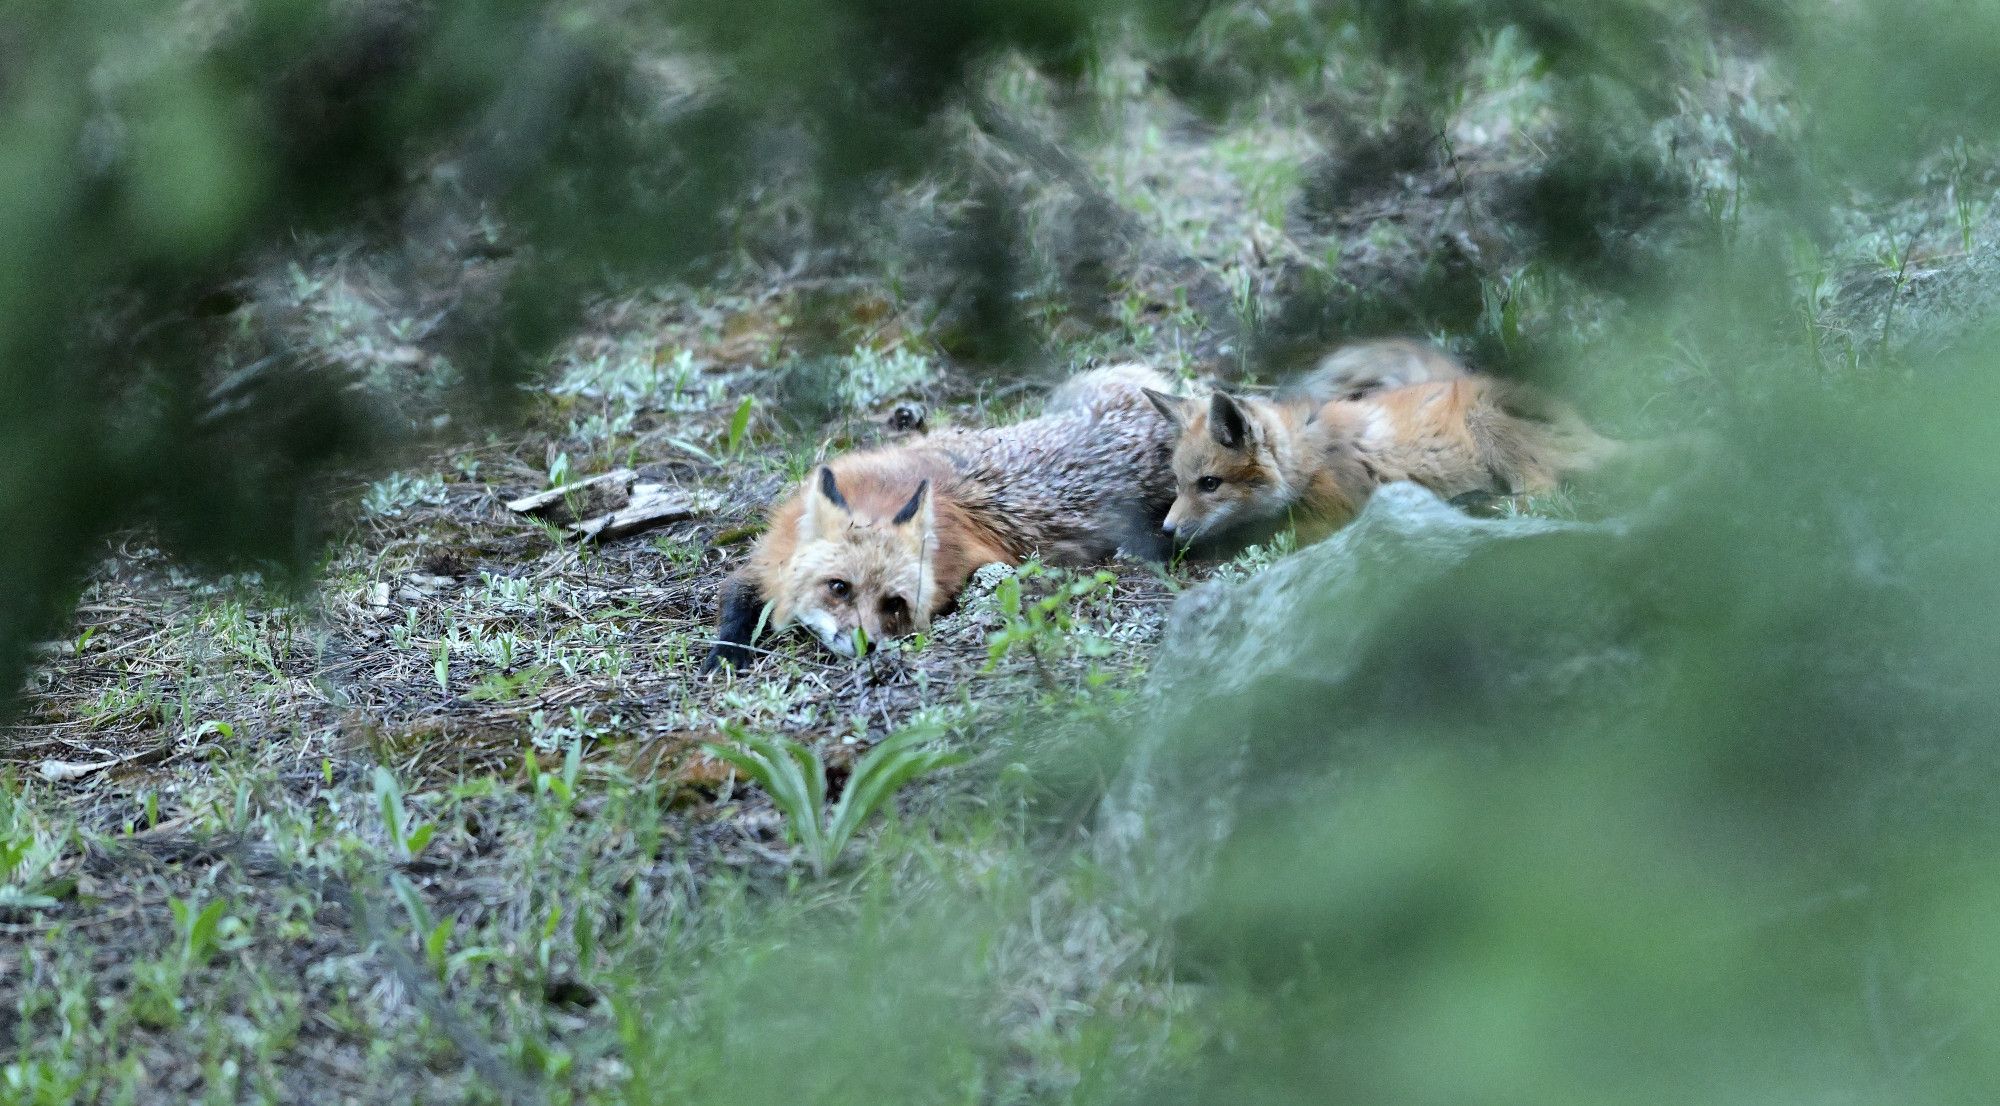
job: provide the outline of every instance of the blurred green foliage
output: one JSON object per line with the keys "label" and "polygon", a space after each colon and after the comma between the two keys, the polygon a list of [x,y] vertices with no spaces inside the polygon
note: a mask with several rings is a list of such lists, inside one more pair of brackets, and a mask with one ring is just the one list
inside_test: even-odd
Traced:
{"label": "blurred green foliage", "polygon": [[[2000,613],[2000,593],[1967,553],[1992,537],[1991,463],[1960,448],[1992,427],[1991,362],[1981,360],[1905,394],[1856,397],[1783,389],[1723,454],[1617,525],[1474,543],[1462,558],[1440,557],[1424,533],[1340,560],[1319,602],[1280,617],[1266,669],[1174,681],[1158,756],[1198,766],[1161,792],[1158,831],[1187,843],[1227,830],[1207,876],[1162,875],[1194,898],[1181,925],[1185,969],[1226,995],[1217,1049],[1137,1097],[1152,1102],[1494,1101],[1551,1103],[1829,1101],[1976,1102],[1991,1094],[2000,1020],[1988,999],[1998,883],[1982,859],[2000,844],[2000,761],[1985,738],[2000,717],[1992,655],[1975,644]],[[1213,814],[1234,774],[1242,777],[1231,818]]]}

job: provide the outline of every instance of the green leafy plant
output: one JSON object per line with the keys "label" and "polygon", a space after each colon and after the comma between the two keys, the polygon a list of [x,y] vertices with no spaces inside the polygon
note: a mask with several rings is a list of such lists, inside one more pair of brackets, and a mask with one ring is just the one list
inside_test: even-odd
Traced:
{"label": "green leafy plant", "polygon": [[1976,198],[1977,185],[1972,182],[1973,159],[1965,139],[1962,135],[1953,142],[1950,154],[1950,167],[1947,194],[1958,229],[1961,248],[1967,256],[1975,251],[1977,230],[1987,213],[1991,203]]}
{"label": "green leafy plant", "polygon": [[401,873],[390,873],[390,886],[404,908],[416,933],[420,936],[425,959],[435,976],[441,981],[447,978],[450,966],[449,950],[456,924],[452,918],[436,919],[416,887]]}
{"label": "green leafy plant", "polygon": [[440,692],[446,695],[450,695],[450,668],[451,658],[449,641],[441,640],[434,646],[432,672]]}
{"label": "green leafy plant", "polygon": [[856,761],[839,800],[828,810],[826,765],[816,750],[789,738],[748,734],[739,727],[731,727],[732,745],[704,745],[706,751],[751,778],[766,792],[784,815],[787,835],[818,876],[823,876],[835,865],[860,826],[877,810],[883,808],[904,785],[923,775],[962,761],[964,754],[932,745],[939,732],[933,727],[909,727],[886,738]]}
{"label": "green leafy plant", "polygon": [[178,944],[166,957],[138,962],[132,968],[131,1013],[140,1023],[162,1029],[182,1026],[186,1020],[185,984],[189,971],[208,964],[220,953],[247,948],[252,941],[245,921],[229,913],[229,900],[218,898],[204,904],[176,897],[168,900]]}
{"label": "green leafy plant", "polygon": [[[1038,663],[1044,659],[1045,651],[1055,639],[1068,633],[1075,625],[1070,611],[1076,602],[1108,590],[1116,576],[1101,570],[1088,575],[1073,575],[1046,567],[1032,560],[997,584],[994,596],[1006,623],[988,639],[989,656],[984,670],[991,672],[1003,658],[1018,649],[1027,649]],[[1048,576],[1058,584],[1049,594],[1031,601],[1024,598],[1022,582]]]}
{"label": "green leafy plant", "polygon": [[539,695],[558,670],[550,666],[531,666],[512,672],[490,672],[483,676],[465,696],[469,701],[503,703],[532,698]]}
{"label": "green leafy plant", "polygon": [[850,411],[866,411],[891,397],[909,392],[931,379],[935,370],[929,358],[905,348],[883,351],[859,345],[842,365],[836,388],[840,399]]}
{"label": "green leafy plant", "polygon": [[377,517],[399,517],[419,506],[435,506],[445,503],[446,493],[442,479],[434,474],[418,476],[397,472],[372,483],[366,490],[362,498],[362,508],[366,514]]}
{"label": "green leafy plant", "polygon": [[525,752],[525,770],[536,797],[552,796],[565,811],[574,801],[581,772],[582,736],[573,736],[566,749],[561,766],[557,771],[543,770],[532,747]]}
{"label": "green leafy plant", "polygon": [[650,546],[677,569],[692,570],[699,568],[706,547],[701,543],[670,535],[664,535],[653,539]]}
{"label": "green leafy plant", "polygon": [[169,903],[176,931],[180,938],[179,952],[183,968],[205,964],[220,952],[242,946],[246,938],[244,923],[228,914],[229,902],[225,899],[217,899],[198,908],[190,901],[174,898]]}
{"label": "green leafy plant", "polygon": [[755,404],[755,396],[745,396],[736,408],[728,426],[725,453],[732,458],[739,456],[747,440],[747,432]]}
{"label": "green leafy plant", "polygon": [[400,859],[406,862],[421,854],[435,832],[435,825],[415,821],[408,810],[402,788],[392,773],[385,767],[377,766],[373,774],[374,791],[381,813],[385,830]]}
{"label": "green leafy plant", "polygon": [[53,870],[63,851],[66,838],[41,825],[11,793],[12,781],[0,778],[0,909],[46,909],[58,905],[58,896],[66,891],[66,882],[54,879]]}

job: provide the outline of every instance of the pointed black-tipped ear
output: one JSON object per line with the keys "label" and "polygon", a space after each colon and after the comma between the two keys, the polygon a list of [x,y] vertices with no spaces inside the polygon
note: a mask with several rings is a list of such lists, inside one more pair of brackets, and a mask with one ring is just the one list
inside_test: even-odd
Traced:
{"label": "pointed black-tipped ear", "polygon": [[1249,438],[1249,415],[1234,398],[1222,392],[1217,392],[1212,395],[1210,407],[1209,430],[1215,441],[1226,449],[1237,450],[1245,448]]}
{"label": "pointed black-tipped ear", "polygon": [[917,516],[922,507],[928,491],[929,482],[928,478],[920,483],[915,492],[908,502],[902,506],[892,519],[892,525],[901,526],[908,523]]}
{"label": "pointed black-tipped ear", "polygon": [[1142,387],[1142,391],[1161,415],[1178,428],[1185,425],[1185,417],[1182,398],[1152,389]]}
{"label": "pointed black-tipped ear", "polygon": [[839,488],[834,474],[830,466],[822,466],[820,470],[820,490],[824,497],[832,504],[843,511],[849,511],[848,504]]}

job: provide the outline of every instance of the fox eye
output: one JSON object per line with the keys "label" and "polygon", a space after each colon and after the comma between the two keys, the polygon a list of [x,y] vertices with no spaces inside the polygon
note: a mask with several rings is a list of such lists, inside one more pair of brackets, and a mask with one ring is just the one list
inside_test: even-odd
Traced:
{"label": "fox eye", "polygon": [[880,612],[885,619],[900,619],[908,613],[908,603],[899,596],[890,596],[880,600]]}
{"label": "fox eye", "polygon": [[835,598],[844,599],[850,594],[851,586],[847,580],[835,578],[826,581],[826,588]]}
{"label": "fox eye", "polygon": [[1211,475],[1202,477],[1195,483],[1200,492],[1209,493],[1216,491],[1223,482],[1219,477]]}

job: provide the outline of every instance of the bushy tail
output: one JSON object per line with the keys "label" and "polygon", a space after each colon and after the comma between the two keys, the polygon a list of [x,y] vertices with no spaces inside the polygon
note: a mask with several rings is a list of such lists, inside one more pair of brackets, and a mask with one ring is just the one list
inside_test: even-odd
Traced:
{"label": "bushy tail", "polygon": [[1344,399],[1359,399],[1411,385],[1460,378],[1471,374],[1465,367],[1436,346],[1404,339],[1362,342],[1343,347],[1326,356],[1315,369],[1291,383],[1279,392],[1279,400],[1307,399],[1317,404]]}
{"label": "bushy tail", "polygon": [[1045,409],[1046,413],[1075,412],[1098,416],[1110,410],[1145,405],[1144,389],[1171,391],[1174,384],[1157,370],[1141,363],[1132,362],[1107,366],[1079,373],[1067,380],[1050,394]]}

